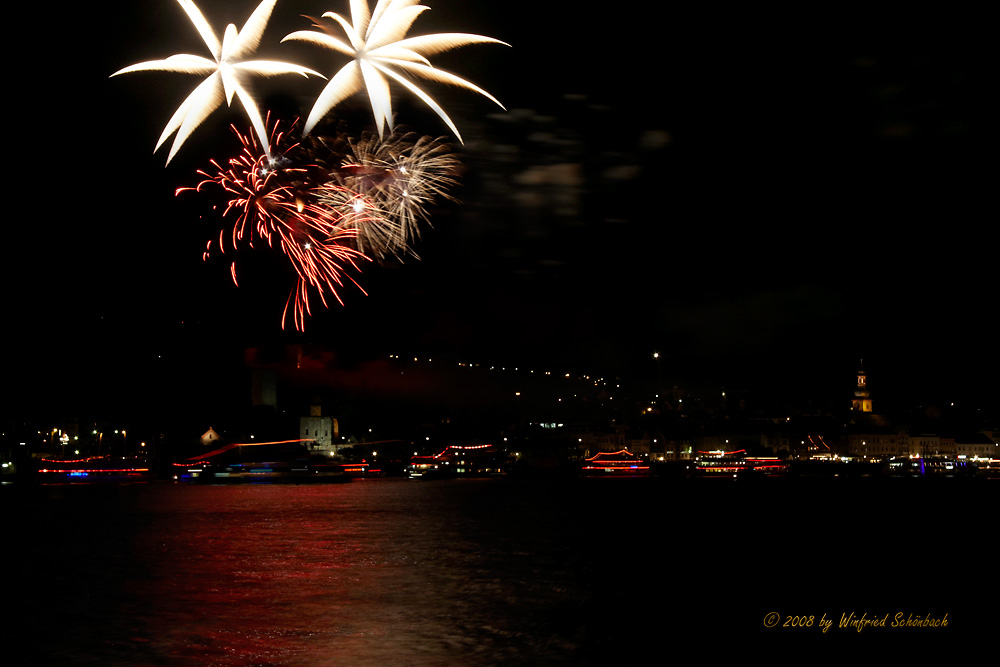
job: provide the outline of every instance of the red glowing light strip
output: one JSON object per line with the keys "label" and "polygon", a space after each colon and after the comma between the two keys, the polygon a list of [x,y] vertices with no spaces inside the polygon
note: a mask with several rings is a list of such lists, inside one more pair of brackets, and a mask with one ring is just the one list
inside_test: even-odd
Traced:
{"label": "red glowing light strip", "polygon": [[294,439],[290,440],[268,442],[240,443],[232,443],[206,454],[201,454],[186,460],[190,462],[209,458],[225,452],[236,447],[253,446],[294,443],[299,442],[311,442],[311,439]]}
{"label": "red glowing light strip", "polygon": [[457,450],[461,451],[466,450],[475,450],[489,448],[493,446],[492,444],[483,444],[485,445],[467,446],[449,446],[436,455],[429,457],[419,457],[422,458],[429,458],[436,459],[446,455],[451,450]]}
{"label": "red glowing light strip", "polygon": [[264,445],[283,444],[301,442],[309,442],[313,440],[309,439],[289,439],[291,440],[277,441],[266,442],[240,443],[233,443],[232,446],[251,446]]}
{"label": "red glowing light strip", "polygon": [[587,459],[587,460],[597,464],[597,465],[593,467],[599,468],[602,464],[604,467],[613,466],[633,466],[637,465],[640,461],[634,461],[627,459],[620,461],[594,461],[591,459]]}
{"label": "red glowing light strip", "polygon": [[75,463],[108,458],[107,456],[95,456],[93,457],[88,457],[80,459],[71,460],[55,459],[51,459],[43,458],[39,460],[46,462],[63,463]]}
{"label": "red glowing light strip", "polygon": [[149,468],[133,468],[111,469],[98,469],[93,468],[89,469],[40,469],[39,473],[97,473],[120,472],[148,472]]}
{"label": "red glowing light strip", "polygon": [[590,461],[594,461],[598,457],[604,455],[610,456],[622,454],[628,454],[628,449],[623,449],[613,452],[600,452],[594,456],[584,460]]}

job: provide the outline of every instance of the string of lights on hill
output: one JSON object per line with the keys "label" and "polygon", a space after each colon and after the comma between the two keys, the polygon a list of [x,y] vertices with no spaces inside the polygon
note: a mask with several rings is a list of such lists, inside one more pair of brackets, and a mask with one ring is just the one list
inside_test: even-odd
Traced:
{"label": "string of lights on hill", "polygon": [[[510,401],[520,400],[542,410],[578,406],[612,408],[625,414],[641,415],[659,413],[663,410],[680,410],[684,405],[685,397],[689,397],[689,402],[700,403],[698,398],[691,399],[690,394],[673,386],[669,396],[658,388],[650,388],[638,383],[630,383],[618,376],[611,377],[587,372],[467,360],[445,360],[438,358],[396,354],[389,354],[388,358],[401,375],[414,372],[439,374],[458,379],[461,387],[463,377],[474,383],[487,383],[497,388]],[[719,397],[725,399],[725,392],[719,392]]]}

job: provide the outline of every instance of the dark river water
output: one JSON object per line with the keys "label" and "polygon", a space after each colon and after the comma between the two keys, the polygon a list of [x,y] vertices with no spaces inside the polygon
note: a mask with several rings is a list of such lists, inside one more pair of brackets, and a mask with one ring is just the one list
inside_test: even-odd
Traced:
{"label": "dark river water", "polygon": [[[990,480],[673,480],[652,478],[553,480],[356,480],[346,484],[194,486],[159,482],[124,485],[5,486],[0,491],[5,526],[3,552],[4,664],[55,665],[326,665],[665,664],[693,654],[706,658],[747,654],[802,656],[802,651],[965,651],[995,635],[996,555],[994,541],[999,485]],[[946,627],[837,627],[852,611],[856,618],[947,617]],[[822,617],[835,620],[827,633],[819,631]]]}

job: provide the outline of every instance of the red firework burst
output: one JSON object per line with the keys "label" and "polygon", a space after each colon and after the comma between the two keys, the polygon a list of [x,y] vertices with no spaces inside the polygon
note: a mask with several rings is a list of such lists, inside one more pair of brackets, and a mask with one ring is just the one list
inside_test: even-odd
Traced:
{"label": "red firework burst", "polygon": [[[345,273],[349,269],[360,271],[359,261],[370,261],[355,245],[359,227],[367,224],[368,220],[359,220],[357,215],[346,216],[337,210],[317,203],[321,197],[360,198],[357,194],[329,182],[325,170],[315,165],[292,166],[291,157],[298,145],[278,150],[287,139],[287,133],[279,132],[276,124],[271,141],[271,151],[275,158],[269,158],[252,133],[245,135],[233,128],[243,146],[241,153],[223,166],[213,159],[214,174],[200,169],[203,180],[193,188],[179,188],[176,192],[191,191],[200,192],[204,185],[218,185],[231,196],[222,217],[238,213],[228,244],[235,251],[243,241],[253,248],[255,239],[265,240],[270,248],[280,250],[289,260],[297,275],[297,285],[290,293],[282,317],[283,329],[291,307],[296,328],[303,331],[306,314],[311,315],[310,290],[315,290],[324,306],[328,307],[327,294],[344,304],[337,291],[348,281],[364,291],[354,278]],[[218,241],[222,253],[226,251],[226,230],[221,230]],[[236,284],[235,261],[230,268]],[[206,259],[211,248],[211,240],[204,254]]]}

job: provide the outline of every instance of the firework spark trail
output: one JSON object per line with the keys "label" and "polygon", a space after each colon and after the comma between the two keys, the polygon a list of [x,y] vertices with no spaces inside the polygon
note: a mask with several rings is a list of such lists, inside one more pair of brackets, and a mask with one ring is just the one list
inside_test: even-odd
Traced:
{"label": "firework spark trail", "polygon": [[[291,142],[295,123],[285,132],[274,126],[267,151],[259,144],[254,132],[243,134],[232,128],[242,144],[241,152],[224,164],[211,159],[212,170],[198,170],[202,180],[194,187],[179,188],[176,192],[199,191],[209,185],[221,188],[229,196],[222,217],[237,215],[232,228],[220,230],[218,241],[221,253],[261,240],[288,259],[296,275],[296,284],[286,301],[281,324],[283,328],[290,314],[297,329],[304,329],[306,315],[312,316],[311,298],[318,296],[324,307],[330,307],[329,295],[343,306],[339,291],[350,282],[366,293],[348,271],[360,271],[360,262],[415,252],[411,245],[419,235],[419,223],[429,221],[428,207],[439,198],[453,199],[449,194],[459,162],[443,141],[406,133],[382,139],[369,134],[356,141],[342,134],[308,137],[305,145]],[[239,286],[235,261],[229,266],[233,282]],[[213,244],[210,240],[202,256],[207,260]]]}
{"label": "firework spark trail", "polygon": [[[224,167],[214,160],[210,162],[217,171],[214,175],[202,170],[197,171],[205,179],[194,188],[178,188],[177,193],[187,190],[200,191],[205,184],[216,184],[235,196],[229,201],[222,217],[226,216],[234,209],[240,209],[241,213],[233,230],[232,244],[234,248],[244,238],[248,221],[254,220],[257,233],[270,242],[272,229],[281,224],[283,217],[303,213],[303,204],[308,176],[308,170],[304,168],[279,168],[280,163],[286,158],[273,159],[262,153],[253,135],[243,135],[233,127],[243,146],[240,155],[229,160],[228,167]],[[276,127],[271,140],[272,145],[280,146],[285,136]],[[296,144],[285,150],[286,154],[297,148]],[[300,184],[303,192],[296,192],[295,184]],[[249,242],[253,248],[252,233]],[[291,183],[281,183],[282,179]]]}
{"label": "firework spark trail", "polygon": [[339,216],[345,229],[354,231],[357,249],[369,257],[376,256],[382,258],[395,252],[400,245],[402,237],[399,221],[386,215],[376,200],[361,191],[332,182],[318,192],[320,204],[324,207]]}
{"label": "firework spark trail", "polygon": [[349,262],[353,268],[358,269],[355,258],[369,259],[362,254],[340,243],[356,237],[353,229],[339,229],[323,244],[300,243],[283,235],[281,242],[282,251],[289,256],[298,275],[297,284],[286,303],[282,318],[282,328],[287,319],[288,309],[294,295],[294,320],[296,328],[300,331],[304,330],[306,315],[312,315],[309,299],[309,287],[315,288],[325,308],[329,306],[324,293],[328,290],[342,306],[343,302],[337,291],[337,287],[343,287],[341,276],[346,276],[363,294],[367,294],[356,280],[343,272],[341,262]]}
{"label": "firework spark trail", "polygon": [[[375,215],[384,222],[380,225],[365,225],[359,229],[359,247],[382,257],[408,252],[416,256],[411,244],[419,237],[420,223],[429,223],[428,207],[439,198],[454,200],[447,190],[457,184],[454,175],[458,171],[459,162],[448,146],[440,140],[404,132],[384,139],[369,135],[356,142],[349,140],[350,152],[334,175],[347,188],[365,195],[364,206],[371,207]],[[323,200],[331,207],[343,207],[345,203],[334,198]],[[348,203],[357,210],[359,200]]]}
{"label": "firework spark trail", "polygon": [[[315,290],[324,306],[328,306],[327,293],[343,304],[337,290],[345,286],[345,272],[349,269],[360,271],[359,262],[370,260],[355,245],[358,229],[369,223],[378,223],[372,216],[352,216],[349,225],[340,211],[318,203],[316,192],[343,191],[343,197],[358,198],[357,193],[349,193],[341,186],[319,182],[327,179],[316,165],[293,167],[287,156],[298,146],[294,145],[273,159],[260,148],[252,134],[244,135],[233,129],[243,144],[243,150],[224,167],[213,159],[214,174],[201,170],[197,172],[205,178],[195,187],[178,188],[177,192],[198,191],[210,184],[218,186],[231,195],[222,217],[238,210],[238,217],[232,229],[229,245],[236,250],[244,240],[251,248],[255,237],[265,240],[270,248],[278,248],[289,260],[297,276],[297,285],[289,296],[282,319],[284,328],[290,303],[294,303],[293,318],[297,329],[303,330],[306,314],[311,315],[310,289]],[[276,128],[271,139],[271,148],[281,146],[285,135]],[[224,229],[219,238],[220,249],[225,253],[226,241]],[[232,279],[238,285],[234,261],[231,267]],[[348,280],[364,292],[353,277],[346,276]],[[206,259],[211,245],[210,241],[204,254]]]}

